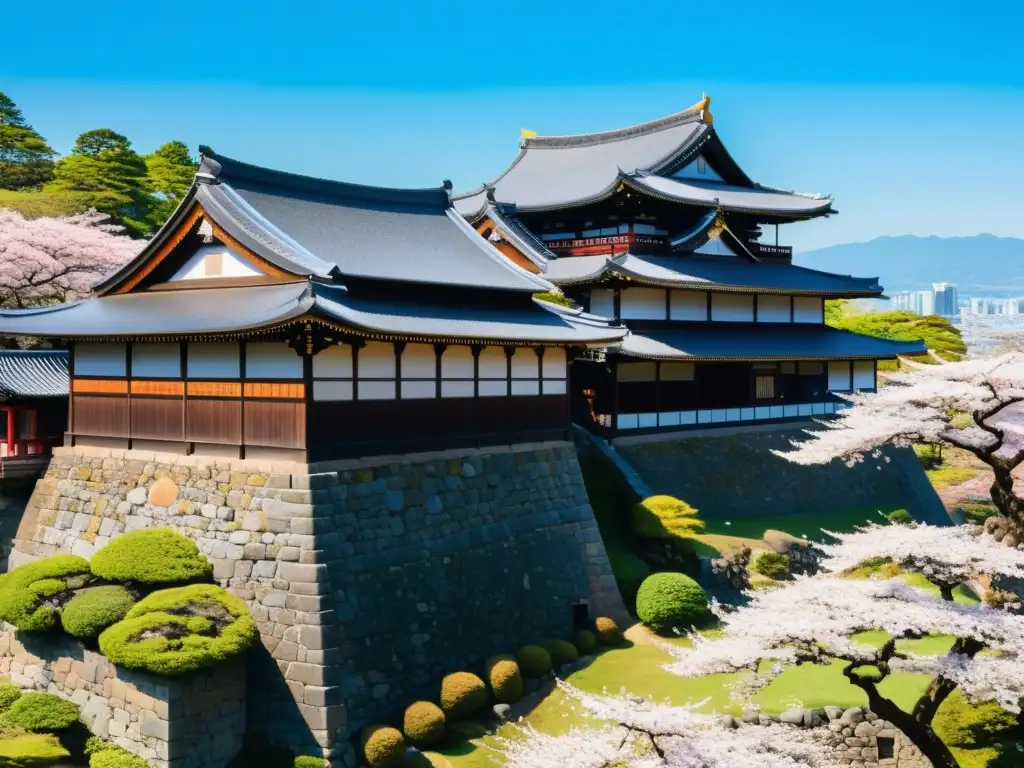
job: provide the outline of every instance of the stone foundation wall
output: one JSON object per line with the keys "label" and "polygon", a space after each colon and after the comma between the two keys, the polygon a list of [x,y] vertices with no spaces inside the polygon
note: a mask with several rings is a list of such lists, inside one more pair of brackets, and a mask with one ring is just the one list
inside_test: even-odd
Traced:
{"label": "stone foundation wall", "polygon": [[213,564],[216,581],[248,601],[263,642],[248,658],[249,727],[302,754],[322,753],[342,764],[355,764],[349,736],[366,723],[395,718],[414,698],[436,698],[439,679],[448,672],[480,666],[487,657],[550,636],[569,636],[574,601],[589,600],[590,616],[625,614],[588,499],[573,446],[567,443],[546,444],[339,462],[319,467],[89,448],[60,448],[30,501],[18,529],[11,564],[64,551],[88,556],[121,533],[153,526],[172,527],[193,539]]}
{"label": "stone foundation wall", "polygon": [[118,668],[98,653],[86,650],[70,638],[17,633],[5,625],[0,633],[0,672],[22,689],[50,692],[69,699],[81,707],[82,719],[95,735],[108,739],[148,761],[154,768],[223,768],[241,748],[246,722],[246,696],[244,662],[241,658],[203,672],[179,678],[161,678]]}

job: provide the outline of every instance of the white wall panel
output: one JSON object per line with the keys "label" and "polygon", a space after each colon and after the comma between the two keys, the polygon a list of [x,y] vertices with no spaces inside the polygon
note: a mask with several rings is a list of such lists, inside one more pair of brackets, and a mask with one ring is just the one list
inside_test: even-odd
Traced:
{"label": "white wall panel", "polygon": [[607,289],[591,289],[590,294],[590,313],[601,316],[610,318],[614,317],[614,291]]}
{"label": "white wall panel", "polygon": [[723,181],[722,177],[709,165],[703,155],[698,155],[695,159],[682,168],[672,174],[672,177],[683,179],[693,179],[709,181]]}
{"label": "white wall panel", "polygon": [[325,349],[313,357],[313,372],[314,378],[351,378],[353,374],[353,360],[352,347],[348,345],[335,345]]}
{"label": "white wall panel", "polygon": [[484,379],[505,379],[508,375],[508,366],[507,357],[504,348],[500,347],[487,347],[482,350],[478,360],[479,370],[479,378]]}
{"label": "white wall panel", "polygon": [[475,390],[473,381],[447,380],[442,380],[441,385],[441,394],[442,398],[473,398]]}
{"label": "white wall panel", "polygon": [[735,251],[725,244],[720,237],[711,240],[694,250],[693,253],[705,255],[725,256],[736,257]]}
{"label": "white wall panel", "polygon": [[367,378],[394,378],[396,374],[396,363],[394,345],[389,343],[370,341],[358,351],[358,371],[360,380]]}
{"label": "white wall panel", "polygon": [[240,374],[240,348],[238,342],[219,342],[217,343],[188,343],[187,348],[187,374],[189,378],[197,379],[206,378],[238,378]]}
{"label": "white wall panel", "polygon": [[632,288],[622,289],[621,296],[620,314],[622,319],[641,319],[662,320],[666,319],[666,298],[664,289],[650,288]]}
{"label": "white wall panel", "polygon": [[272,343],[246,343],[246,378],[251,379],[277,378],[284,379],[301,379],[303,375],[303,360],[295,351],[283,342]]}
{"label": "white wall panel", "polygon": [[317,401],[349,401],[353,399],[353,383],[350,381],[313,381],[313,399]]}
{"label": "white wall panel", "polygon": [[663,362],[660,369],[660,381],[693,381],[695,376],[695,365],[691,363]]}
{"label": "white wall panel", "polygon": [[[157,378],[181,378],[181,348],[179,344],[173,343],[132,343],[132,350],[131,375],[136,378],[152,377]],[[77,352],[76,354],[76,371],[78,367]]]}
{"label": "white wall panel", "polygon": [[738,294],[712,294],[712,309],[711,313],[712,321],[727,322],[753,322],[753,296]]}
{"label": "white wall panel", "polygon": [[816,297],[794,297],[794,322],[801,323],[824,323],[824,316],[823,299]]}
{"label": "white wall panel", "polygon": [[874,389],[876,386],[874,361],[854,361],[853,384],[855,389]]}
{"label": "white wall panel", "polygon": [[448,346],[442,355],[441,364],[442,378],[449,379],[467,378],[471,380],[474,376],[474,361],[472,351],[468,346]]}
{"label": "white wall panel", "polygon": [[479,394],[482,397],[508,396],[508,382],[505,380],[482,380],[478,382]]}
{"label": "white wall panel", "polygon": [[170,278],[169,282],[199,279],[250,277],[263,275],[247,261],[223,244],[210,244],[199,247],[193,256]]}
{"label": "white wall panel", "polygon": [[511,373],[513,379],[537,379],[539,374],[539,359],[534,349],[529,348],[517,347],[511,361]]}
{"label": "white wall panel", "polygon": [[553,395],[558,394],[562,395],[566,394],[567,390],[566,379],[546,379],[542,381],[543,394],[548,395]]}
{"label": "white wall panel", "polygon": [[769,323],[791,323],[791,296],[763,294],[757,297],[757,321]]}
{"label": "white wall panel", "polygon": [[849,362],[828,362],[828,390],[841,392],[850,391],[850,374],[851,370]]}
{"label": "white wall panel", "polygon": [[367,381],[359,380],[358,400],[391,400],[396,399],[396,385],[394,381]]}
{"label": "white wall panel", "polygon": [[436,353],[432,344],[407,344],[401,354],[401,379],[436,379],[437,371]]}
{"label": "white wall panel", "polygon": [[646,362],[642,363],[625,363],[617,365],[617,380],[620,382],[651,382],[656,381],[657,377],[656,364],[652,362]]}
{"label": "white wall panel", "polygon": [[511,395],[536,395],[540,394],[539,389],[539,382],[535,380],[513,380],[511,383]]}
{"label": "white wall panel", "polygon": [[542,359],[542,376],[547,379],[566,378],[567,365],[565,349],[559,348],[552,348],[550,347],[545,349]]}
{"label": "white wall panel", "polygon": [[707,294],[703,292],[672,290],[670,297],[670,319],[677,320],[707,321]]}
{"label": "white wall panel", "polygon": [[425,381],[423,380],[412,381],[402,380],[400,384],[401,395],[402,399],[432,399],[436,397],[436,380]]}
{"label": "white wall panel", "polygon": [[126,376],[127,366],[127,346],[123,343],[95,344],[91,343],[76,343],[74,347],[74,375],[99,376]]}

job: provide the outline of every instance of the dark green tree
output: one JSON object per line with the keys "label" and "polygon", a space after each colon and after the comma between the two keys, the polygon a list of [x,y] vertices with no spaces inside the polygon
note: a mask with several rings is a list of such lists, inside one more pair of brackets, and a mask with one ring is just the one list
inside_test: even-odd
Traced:
{"label": "dark green tree", "polygon": [[46,142],[41,135],[25,122],[22,112],[9,97],[0,91],[0,189],[15,190],[35,189],[53,178],[55,152]]}
{"label": "dark green tree", "polygon": [[179,141],[171,141],[161,146],[154,152],[144,158],[148,174],[148,188],[155,198],[150,215],[150,220],[155,228],[164,223],[180,202],[192,183],[198,164],[190,154],[186,145]]}
{"label": "dark green tree", "polygon": [[155,200],[149,193],[146,162],[132,148],[128,138],[109,129],[98,129],[83,133],[77,139],[71,154],[58,161],[54,170],[54,180],[48,185],[47,190],[84,193],[92,207],[111,216],[115,221],[123,225],[135,236],[146,235],[152,228],[149,218]]}

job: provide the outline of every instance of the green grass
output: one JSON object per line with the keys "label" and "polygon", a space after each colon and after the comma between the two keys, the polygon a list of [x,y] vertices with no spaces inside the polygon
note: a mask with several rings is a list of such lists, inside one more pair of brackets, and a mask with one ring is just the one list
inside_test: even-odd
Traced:
{"label": "green grass", "polygon": [[979,470],[970,467],[950,466],[940,466],[935,468],[925,470],[926,475],[932,485],[936,490],[940,490],[966,482],[978,476]]}
{"label": "green grass", "polygon": [[855,509],[831,513],[763,516],[734,518],[727,521],[718,519],[706,520],[706,534],[718,534],[749,539],[761,540],[767,530],[779,530],[798,537],[806,537],[810,540],[821,540],[825,537],[822,533],[823,528],[840,532],[850,531],[869,522],[885,523],[885,516],[897,507],[887,508]]}
{"label": "green grass", "polygon": [[62,746],[57,737],[49,734],[27,734],[0,740],[0,765],[7,766],[11,768],[21,768],[29,766],[47,766],[59,761],[70,757],[70,752]]}

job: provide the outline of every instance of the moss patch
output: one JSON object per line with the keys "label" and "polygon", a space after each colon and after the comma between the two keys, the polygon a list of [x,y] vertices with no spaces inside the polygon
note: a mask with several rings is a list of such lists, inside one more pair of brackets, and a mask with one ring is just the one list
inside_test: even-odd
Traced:
{"label": "moss patch", "polygon": [[74,555],[58,555],[17,567],[0,580],[0,619],[26,631],[50,631],[58,625],[61,604],[69,597],[72,590],[85,585],[89,577],[89,562],[82,558]]}
{"label": "moss patch", "polygon": [[155,528],[131,532],[118,537],[93,555],[90,565],[95,575],[108,581],[133,582],[145,584],[173,584],[209,580],[212,576],[212,565],[199,551],[194,542],[170,529],[164,528]]}
{"label": "moss patch", "polygon": [[28,734],[0,740],[0,765],[7,766],[11,768],[26,768],[30,766],[48,766],[71,757],[69,751],[61,745],[60,741],[54,736],[47,734]]}

